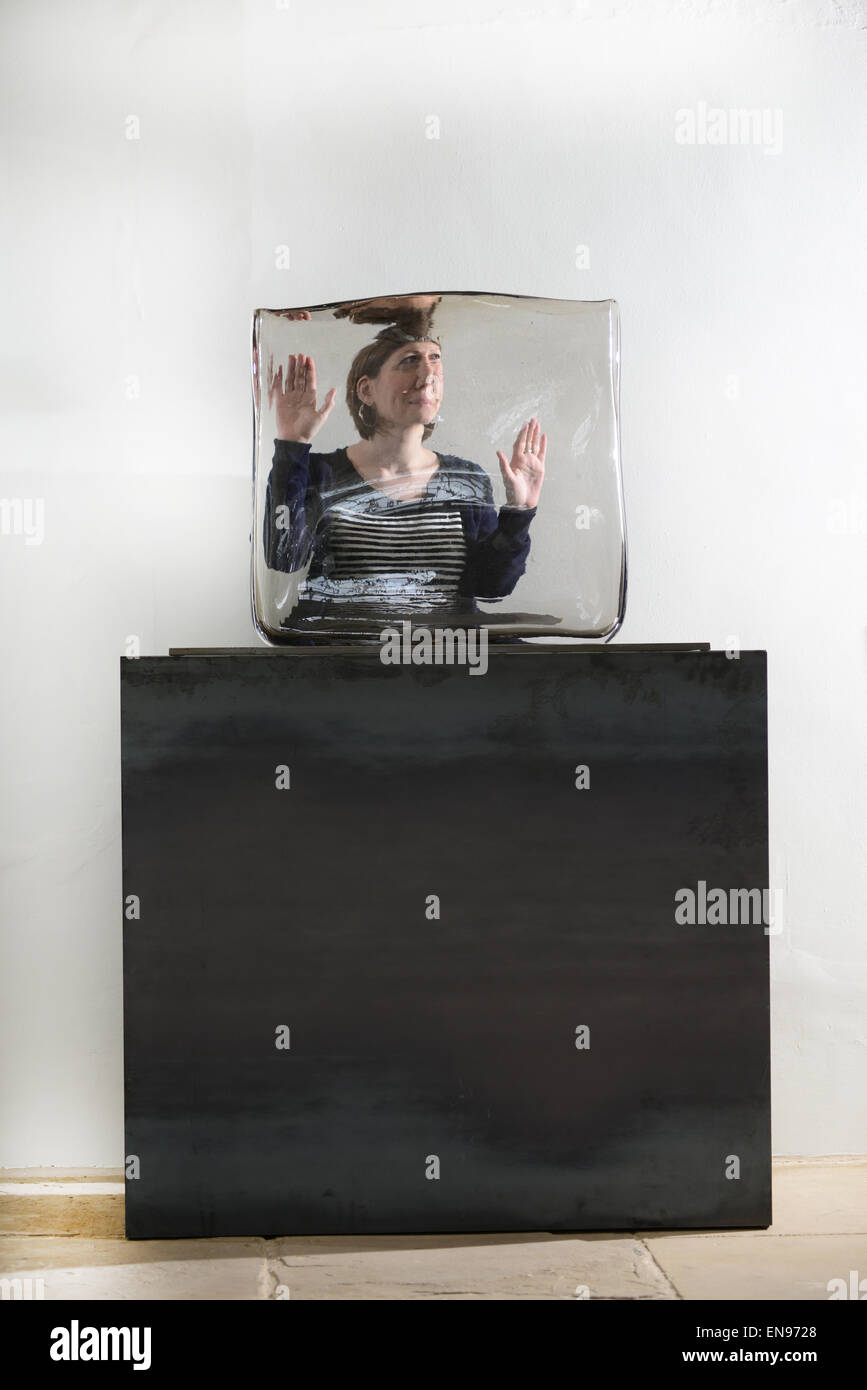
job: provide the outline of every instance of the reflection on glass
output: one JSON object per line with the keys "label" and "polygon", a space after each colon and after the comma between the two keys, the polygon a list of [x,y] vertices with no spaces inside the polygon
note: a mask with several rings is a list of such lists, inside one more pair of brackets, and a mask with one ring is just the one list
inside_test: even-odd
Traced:
{"label": "reflection on glass", "polygon": [[[257,313],[254,328],[254,386],[257,426],[257,524],[261,552],[254,555],[254,612],[264,635],[371,631],[398,616],[502,622],[505,630],[575,630],[550,600],[530,612],[496,612],[526,577],[531,554],[541,570],[550,537],[563,552],[563,515],[544,523],[549,439],[542,422],[551,413],[561,441],[568,418],[570,385],[576,407],[584,409],[585,444],[600,421],[616,447],[616,338],[610,334],[612,306],[562,306],[559,300],[524,303],[594,310],[595,354],[608,357],[611,410],[601,414],[598,385],[607,385],[590,356],[592,394],[584,402],[567,374],[559,391],[539,390],[545,365],[522,363],[521,318],[500,320],[503,333],[485,332],[483,322],[470,324],[469,342],[460,337],[460,309],[508,307],[508,297],[418,295],[387,297],[320,308]],[[615,624],[620,622],[624,582],[622,508],[618,505],[607,548],[619,547]],[[560,502],[570,454],[576,454],[574,432],[569,449],[559,449]],[[444,423],[443,403],[450,434],[432,447],[427,442]],[[619,505],[619,461],[615,446],[613,461],[614,499]],[[576,502],[565,517],[568,528],[578,527]],[[596,479],[585,491],[591,505],[600,488]],[[440,313],[447,318],[447,333],[435,322]]]}
{"label": "reflection on glass", "polygon": [[268,365],[269,401],[276,410],[277,435],[266,501],[264,541],[267,565],[293,573],[310,563],[300,599],[361,602],[420,610],[474,608],[474,597],[499,598],[511,593],[524,570],[530,547],[530,530],[542,485],[547,441],[535,417],[523,423],[510,455],[497,451],[507,501],[497,512],[488,473],[471,460],[425,448],[443,400],[443,363],[440,343],[388,327],[355,355],[346,380],[346,403],[360,439],[327,453],[314,452],[312,445],[334,407],[337,391],[332,386],[319,404],[314,357],[290,354],[287,367]]}

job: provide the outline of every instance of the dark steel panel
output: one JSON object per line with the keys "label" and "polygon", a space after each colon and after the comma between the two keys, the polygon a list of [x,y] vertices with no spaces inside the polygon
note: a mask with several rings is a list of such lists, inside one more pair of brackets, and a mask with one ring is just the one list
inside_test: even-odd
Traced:
{"label": "dark steel panel", "polygon": [[[132,1238],[258,1234],[556,1230],[764,1226],[770,1223],[768,936],[761,925],[678,926],[673,896],[679,887],[768,888],[766,654],[492,648],[484,677],[458,667],[383,667],[375,650],[148,658],[122,661],[124,893],[141,897],[141,920],[124,921],[126,1153],[140,1158],[142,1176],[126,1183],[127,1234]],[[574,766],[590,765],[590,790],[575,790]],[[275,789],[277,765],[291,767],[291,790]],[[575,1049],[575,1027],[590,1026],[590,1050]],[[275,1048],[275,1028],[290,1026],[291,1049]],[[425,917],[428,894],[441,898],[440,920]],[[425,1177],[428,1156],[439,1156],[440,1178]],[[727,1156],[739,1157],[740,1178],[726,1178]]]}

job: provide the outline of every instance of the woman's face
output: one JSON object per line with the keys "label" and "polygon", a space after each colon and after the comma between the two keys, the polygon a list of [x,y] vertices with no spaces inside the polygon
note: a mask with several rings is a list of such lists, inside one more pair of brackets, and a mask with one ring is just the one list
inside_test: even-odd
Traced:
{"label": "woman's face", "polygon": [[404,426],[416,423],[429,424],[436,418],[443,395],[443,384],[441,352],[437,342],[410,342],[390,355],[375,378],[362,378],[358,388],[361,399],[375,407],[379,420],[399,426]]}

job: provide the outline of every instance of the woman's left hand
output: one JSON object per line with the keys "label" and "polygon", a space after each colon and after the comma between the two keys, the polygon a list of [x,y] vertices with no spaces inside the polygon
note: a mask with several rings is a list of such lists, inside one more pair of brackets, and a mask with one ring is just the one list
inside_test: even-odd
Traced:
{"label": "woman's left hand", "polygon": [[538,419],[534,417],[523,426],[515,441],[511,461],[507,460],[506,455],[498,449],[497,454],[506,491],[508,505],[531,509],[537,505],[544,477],[547,436],[540,433],[541,429]]}

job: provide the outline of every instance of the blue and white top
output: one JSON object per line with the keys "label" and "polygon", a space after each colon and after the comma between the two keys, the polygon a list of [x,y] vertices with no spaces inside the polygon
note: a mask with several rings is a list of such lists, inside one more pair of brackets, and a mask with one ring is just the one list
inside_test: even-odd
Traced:
{"label": "blue and white top", "polygon": [[472,608],[475,598],[494,599],[510,594],[525,569],[530,549],[529,528],[537,510],[495,506],[490,476],[477,464],[454,455],[438,454],[439,465],[420,499],[402,503],[364,481],[349,459],[345,447],[326,454],[314,454],[309,443],[277,440],[267,489],[263,532],[266,562],[270,568],[293,573],[308,569],[298,597],[356,604],[428,609],[455,605],[458,600]]}

